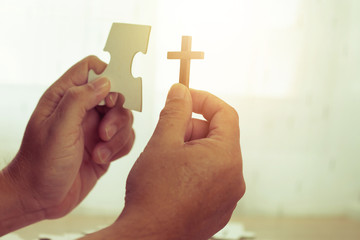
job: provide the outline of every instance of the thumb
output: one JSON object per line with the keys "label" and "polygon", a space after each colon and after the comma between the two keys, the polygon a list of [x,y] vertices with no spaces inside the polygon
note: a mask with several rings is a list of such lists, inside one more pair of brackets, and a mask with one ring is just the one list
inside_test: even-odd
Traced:
{"label": "thumb", "polygon": [[191,118],[192,108],[192,101],[189,89],[182,84],[177,83],[172,86],[168,94],[165,106],[161,112],[159,120],[157,126],[153,135],[152,140],[162,143],[166,144],[171,143],[184,143],[184,138],[188,124]]}
{"label": "thumb", "polygon": [[75,86],[70,88],[66,91],[64,96],[57,107],[55,116],[56,115],[57,119],[61,121],[61,123],[66,125],[71,124],[72,126],[81,124],[85,115],[87,111],[93,108],[98,105],[100,101],[104,99],[108,94],[110,90],[110,81],[106,78],[100,78],[89,83],[79,86]]}

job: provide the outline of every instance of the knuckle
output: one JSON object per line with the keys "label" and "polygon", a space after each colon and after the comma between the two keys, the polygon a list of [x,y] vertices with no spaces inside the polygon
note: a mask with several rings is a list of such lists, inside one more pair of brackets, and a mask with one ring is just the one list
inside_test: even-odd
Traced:
{"label": "knuckle", "polygon": [[123,148],[123,154],[126,155],[130,152],[133,146],[134,141],[135,137],[135,134],[133,128],[132,131],[132,135],[129,140],[125,145]]}
{"label": "knuckle", "polygon": [[237,111],[234,107],[230,106],[229,107],[229,115],[230,113],[232,117],[238,122],[239,122],[239,115]]}
{"label": "knuckle", "polygon": [[130,152],[132,148],[132,143],[129,143],[125,145],[123,149],[123,154],[124,156],[130,153]]}
{"label": "knuckle", "polygon": [[236,200],[239,201],[244,195],[246,191],[246,186],[245,181],[242,180],[238,187],[237,186],[236,193]]}
{"label": "knuckle", "polygon": [[185,114],[185,111],[181,108],[174,106],[166,106],[160,113],[160,119],[167,119],[176,118]]}
{"label": "knuckle", "polygon": [[55,103],[53,104],[56,105],[56,101],[61,95],[62,89],[60,89],[57,85],[53,85],[44,93],[40,99],[41,102],[51,103]]}
{"label": "knuckle", "polygon": [[231,190],[233,199],[236,202],[240,200],[244,195],[246,191],[246,185],[243,176],[242,172],[237,166],[233,166],[232,168],[225,172],[227,176],[231,176],[229,179],[228,186],[230,187],[229,190]]}
{"label": "knuckle", "polygon": [[123,94],[119,93],[117,93],[116,96],[117,104],[122,107],[123,107],[123,105],[125,102],[125,98]]}
{"label": "knuckle", "polygon": [[121,109],[121,114],[123,118],[122,120],[124,120],[126,122],[132,122],[132,120],[133,116],[131,111],[127,109]]}
{"label": "knuckle", "polygon": [[125,112],[125,120],[127,124],[128,122],[131,127],[133,124],[134,118],[132,112],[130,110],[126,109]]}
{"label": "knuckle", "polygon": [[84,62],[97,62],[101,60],[97,57],[98,56],[93,55],[88,55],[90,56],[85,57]]}
{"label": "knuckle", "polygon": [[131,111],[129,111],[130,113],[130,122],[132,126],[134,122],[134,117]]}
{"label": "knuckle", "polygon": [[136,136],[134,129],[132,129],[131,136],[131,141],[130,139],[131,146],[131,148],[135,140]]}
{"label": "knuckle", "polygon": [[241,156],[240,158],[238,157],[236,161],[235,161],[233,165],[234,173],[236,181],[236,186],[235,193],[236,191],[237,200],[240,200],[243,196],[244,195],[246,190],[246,186],[243,175],[242,165]]}
{"label": "knuckle", "polygon": [[80,99],[81,96],[79,95],[81,95],[77,87],[72,87],[68,89],[67,90],[65,94],[66,97],[71,99],[75,101],[79,99]]}
{"label": "knuckle", "polygon": [[237,135],[233,135],[238,137],[236,138],[240,138],[240,122],[239,115],[235,108],[229,106],[228,110],[228,114],[227,114],[229,121],[229,122],[233,127],[234,131],[233,132]]}
{"label": "knuckle", "polygon": [[119,111],[115,111],[113,114],[117,116],[111,119],[115,119],[116,123],[115,123],[119,128],[126,127],[131,127],[133,123],[133,115],[131,111],[127,109],[120,109]]}

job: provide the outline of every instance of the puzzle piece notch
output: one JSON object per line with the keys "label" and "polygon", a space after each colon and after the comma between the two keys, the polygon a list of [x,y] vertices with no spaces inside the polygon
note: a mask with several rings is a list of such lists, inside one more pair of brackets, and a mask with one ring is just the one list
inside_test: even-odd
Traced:
{"label": "puzzle piece notch", "polygon": [[120,92],[125,98],[124,107],[141,112],[142,110],[142,78],[140,77],[134,78],[131,72],[132,68],[132,64],[134,57],[138,52],[147,53],[148,44],[151,28],[151,26],[119,23],[113,23],[109,35],[104,51],[110,52],[110,61],[106,69],[102,74],[98,75],[92,70],[89,71],[88,80],[89,82],[101,77],[106,77],[110,80],[111,84],[110,92]]}

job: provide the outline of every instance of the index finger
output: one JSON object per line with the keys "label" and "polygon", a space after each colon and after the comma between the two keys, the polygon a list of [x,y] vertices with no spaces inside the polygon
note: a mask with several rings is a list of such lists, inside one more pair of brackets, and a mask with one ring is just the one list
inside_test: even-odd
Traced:
{"label": "index finger", "polygon": [[68,89],[75,86],[80,86],[86,84],[88,80],[88,73],[91,68],[95,73],[99,74],[105,70],[107,64],[103,62],[95,56],[89,56],[77,63],[61,76],[44,94],[41,98],[38,105],[41,110],[43,111],[46,116],[52,113],[56,107],[60,100]]}
{"label": "index finger", "polygon": [[207,137],[212,138],[218,138],[222,140],[239,141],[240,134],[239,127],[239,118],[237,113],[235,109],[219,98],[207,92],[198,90],[190,89],[193,105],[193,112],[203,115],[205,119],[209,122],[209,132]]}
{"label": "index finger", "polygon": [[102,73],[105,69],[107,65],[106,63],[105,63],[95,56],[88,56],[82,60],[77,63],[73,66],[59,78],[54,85],[59,85],[66,90],[67,89],[74,86],[79,86],[87,83],[89,70],[93,70],[96,74],[98,74]]}

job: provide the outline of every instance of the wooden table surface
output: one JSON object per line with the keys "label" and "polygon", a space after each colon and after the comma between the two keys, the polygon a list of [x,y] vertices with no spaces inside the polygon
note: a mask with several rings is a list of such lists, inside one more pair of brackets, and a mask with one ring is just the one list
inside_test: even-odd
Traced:
{"label": "wooden table surface", "polygon": [[[350,240],[360,240],[360,221],[343,218],[280,218],[258,217],[244,217],[242,218],[233,218],[232,221],[240,222],[244,224],[245,230],[255,232],[256,239],[263,240]],[[71,215],[59,220],[44,221],[14,232],[25,239],[37,239],[38,235],[42,233],[61,235],[66,232],[78,233],[98,228],[100,226],[109,226],[117,217],[103,216],[87,216]]]}

